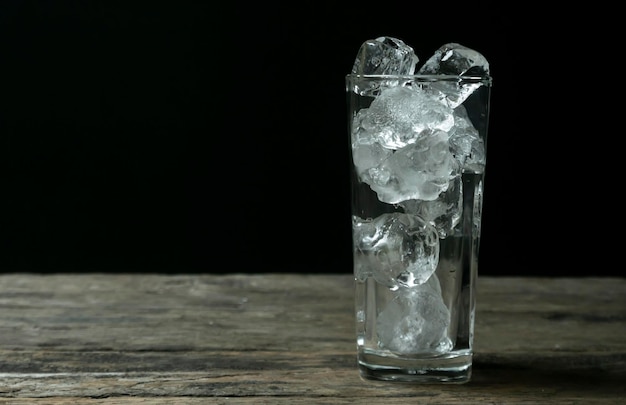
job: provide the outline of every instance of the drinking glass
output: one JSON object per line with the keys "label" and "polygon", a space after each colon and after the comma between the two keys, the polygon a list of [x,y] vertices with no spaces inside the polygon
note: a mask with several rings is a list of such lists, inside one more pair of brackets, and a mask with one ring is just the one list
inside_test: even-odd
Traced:
{"label": "drinking glass", "polygon": [[346,79],[351,168],[351,203],[357,356],[360,375],[366,379],[407,381],[429,383],[465,383],[471,379],[477,278],[490,99],[492,80],[490,76],[418,75],[402,76],[349,74]]}

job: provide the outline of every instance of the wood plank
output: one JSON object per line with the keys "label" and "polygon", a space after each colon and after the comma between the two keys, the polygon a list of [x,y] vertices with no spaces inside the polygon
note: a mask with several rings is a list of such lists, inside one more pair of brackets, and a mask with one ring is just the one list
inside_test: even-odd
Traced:
{"label": "wood plank", "polygon": [[349,275],[247,274],[219,275],[72,274],[39,275],[9,274],[0,276],[0,403],[35,403],[36,398],[49,404],[112,403],[139,403],[148,398],[192,404],[197,398],[235,399],[240,403],[304,403],[314,397],[316,403],[338,404],[384,397],[387,404],[400,403],[410,398],[450,404],[476,402],[518,403],[549,400],[553,403],[610,403],[626,398],[626,339],[626,278],[553,279],[531,278],[479,278],[474,376],[466,385],[418,385],[364,381],[358,375],[355,356],[352,279]]}

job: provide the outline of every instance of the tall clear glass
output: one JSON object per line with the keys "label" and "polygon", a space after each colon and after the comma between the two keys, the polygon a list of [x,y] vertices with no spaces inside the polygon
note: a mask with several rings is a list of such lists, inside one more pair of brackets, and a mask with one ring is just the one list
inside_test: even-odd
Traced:
{"label": "tall clear glass", "polygon": [[367,379],[408,381],[430,383],[464,383],[471,380],[477,275],[491,87],[491,76],[386,76],[346,75],[351,167],[351,202],[354,269],[357,358],[361,376]]}

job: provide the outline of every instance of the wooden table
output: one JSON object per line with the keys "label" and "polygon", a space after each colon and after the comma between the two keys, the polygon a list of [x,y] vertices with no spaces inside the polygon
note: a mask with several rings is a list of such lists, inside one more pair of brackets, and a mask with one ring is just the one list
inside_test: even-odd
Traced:
{"label": "wooden table", "polygon": [[0,404],[255,404],[410,404],[626,403],[626,278],[509,278],[479,277],[473,380],[464,385],[415,385],[403,383],[366,381],[359,378],[356,363],[351,275],[245,274],[221,275],[63,274],[4,274],[0,276]]}

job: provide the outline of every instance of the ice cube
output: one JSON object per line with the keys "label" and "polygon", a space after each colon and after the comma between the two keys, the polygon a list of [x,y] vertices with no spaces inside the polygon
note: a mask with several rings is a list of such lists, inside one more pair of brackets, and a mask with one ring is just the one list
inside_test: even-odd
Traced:
{"label": "ice cube", "polygon": [[448,335],[448,329],[450,322],[450,313],[443,300],[438,279],[434,274],[427,282],[414,288],[400,290],[396,292],[397,296],[378,314],[376,326],[380,347],[399,354],[417,354],[421,353],[436,354],[444,353],[452,349],[453,344]]}
{"label": "ice cube", "polygon": [[435,200],[439,194],[447,189],[449,180],[454,174],[458,166],[450,150],[448,131],[452,129],[455,123],[453,110],[431,98],[418,88],[398,86],[384,89],[368,108],[361,109],[355,116],[352,128],[352,137],[353,161],[360,179],[376,192],[380,201],[393,204],[410,199]]}
{"label": "ice cube", "polygon": [[412,48],[399,39],[387,36],[382,36],[375,39],[365,41],[361,46],[355,59],[352,70],[352,74],[367,75],[410,75],[414,73],[417,63],[419,59]]}
{"label": "ice cube", "polygon": [[353,227],[355,271],[357,278],[362,280],[369,276],[373,276],[375,280],[391,289],[396,289],[400,287],[412,287],[426,282],[435,271],[437,267],[439,258],[439,243],[437,231],[433,226],[418,216],[399,213],[386,213],[374,219],[364,220],[353,216]]}
{"label": "ice cube", "polygon": [[[371,39],[363,42],[358,52],[353,64],[352,73],[359,75],[412,75],[415,71],[419,59],[412,48],[403,41],[397,38],[386,36],[382,36],[375,39]],[[358,94],[365,95],[376,96],[382,88],[397,86],[401,82],[396,78],[391,78],[380,82],[374,81],[355,81],[353,91]]]}
{"label": "ice cube", "polygon": [[378,165],[367,170],[362,177],[362,181],[370,185],[371,189],[376,192],[379,200],[391,204],[396,204],[411,199],[430,201],[437,199],[440,194],[448,189],[450,180],[459,174],[459,166],[450,151],[447,132],[437,130],[422,137],[416,142],[408,145],[392,154]]}
{"label": "ice cube", "polygon": [[454,125],[450,132],[450,145],[451,151],[462,167],[464,171],[476,173],[483,173],[486,162],[486,157],[485,144],[478,131],[473,125],[464,106],[460,104],[454,111]]}
{"label": "ice cube", "polygon": [[432,56],[427,60],[423,64],[418,71],[418,74],[429,75],[449,75],[482,76],[489,73],[489,64],[486,58],[482,54],[475,50],[457,43],[447,43],[436,50]]}
{"label": "ice cube", "polygon": [[[432,56],[418,69],[417,74],[424,75],[443,75],[466,76],[481,76],[488,75],[490,71],[488,61],[482,54],[475,50],[457,43],[447,43],[436,50]],[[433,94],[439,94],[438,98],[452,108],[455,108],[466,100],[473,92],[477,88],[482,85],[479,83],[467,83],[460,81],[440,81],[432,84],[429,88]]]}
{"label": "ice cube", "polygon": [[353,143],[371,143],[376,142],[389,149],[399,149],[411,143],[415,143],[423,133],[438,130],[447,131],[451,129],[454,124],[453,110],[438,102],[423,91],[403,86],[397,86],[382,90],[379,96],[374,99],[369,108],[360,110],[356,116],[353,126]]}
{"label": "ice cube", "polygon": [[441,193],[436,200],[431,201],[427,201],[412,199],[399,203],[406,213],[417,215],[429,222],[437,229],[440,240],[444,239],[453,233],[460,220],[463,210],[463,196],[462,179],[460,175],[450,181],[449,185],[446,191]]}

